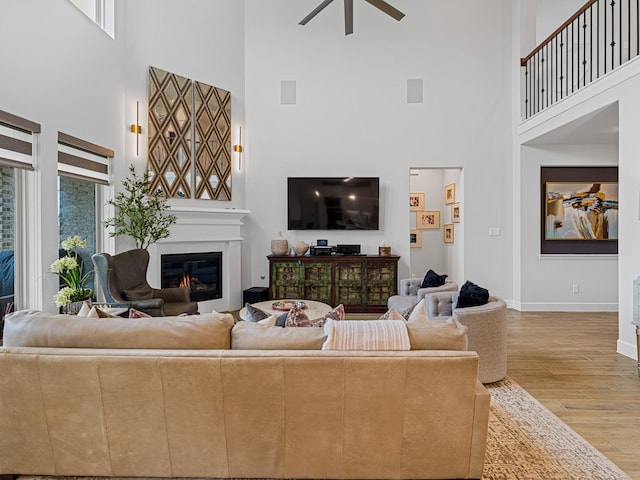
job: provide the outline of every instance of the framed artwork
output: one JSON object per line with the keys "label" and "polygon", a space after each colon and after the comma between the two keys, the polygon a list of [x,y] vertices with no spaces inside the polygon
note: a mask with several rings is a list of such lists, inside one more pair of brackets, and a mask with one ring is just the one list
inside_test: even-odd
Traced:
{"label": "framed artwork", "polygon": [[410,211],[419,211],[424,210],[425,198],[425,193],[410,193]]}
{"label": "framed artwork", "polygon": [[542,254],[615,254],[618,250],[618,210],[619,206],[618,167],[596,167],[541,167],[540,188],[540,238]]}
{"label": "framed artwork", "polygon": [[460,207],[459,203],[455,203],[451,205],[451,219],[452,223],[459,223],[460,221]]}
{"label": "framed artwork", "polygon": [[445,224],[444,227],[444,242],[447,243],[454,243],[454,225],[452,224]]}
{"label": "framed artwork", "polygon": [[422,211],[416,212],[416,229],[440,229],[440,210],[432,210],[430,211]]}
{"label": "framed artwork", "polygon": [[421,248],[422,246],[422,231],[420,230],[410,230],[410,247],[413,248]]}
{"label": "framed artwork", "polygon": [[453,183],[445,186],[445,204],[450,204],[455,203],[455,183]]}
{"label": "framed artwork", "polygon": [[618,238],[618,182],[587,183],[577,182],[562,183],[558,182],[545,182],[546,209],[545,216],[545,240],[614,240]]}

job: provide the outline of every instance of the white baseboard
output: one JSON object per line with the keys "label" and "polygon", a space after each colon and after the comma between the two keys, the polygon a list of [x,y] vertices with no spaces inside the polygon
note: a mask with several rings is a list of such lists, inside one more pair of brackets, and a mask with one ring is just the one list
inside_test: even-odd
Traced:
{"label": "white baseboard", "polygon": [[591,303],[577,303],[561,302],[553,303],[531,302],[517,302],[511,301],[512,307],[509,307],[521,311],[538,311],[543,312],[545,311],[554,312],[558,311],[563,312],[618,312],[618,302],[606,303],[595,302]]}
{"label": "white baseboard", "polygon": [[636,345],[619,339],[617,342],[617,351],[618,353],[633,359],[638,360],[637,355],[638,354]]}

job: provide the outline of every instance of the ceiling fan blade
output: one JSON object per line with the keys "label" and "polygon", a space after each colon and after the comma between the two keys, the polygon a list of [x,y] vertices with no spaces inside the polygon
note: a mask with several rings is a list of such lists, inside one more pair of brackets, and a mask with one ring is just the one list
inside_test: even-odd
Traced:
{"label": "ceiling fan blade", "polygon": [[353,0],[344,0],[345,27],[345,35],[353,34]]}
{"label": "ceiling fan blade", "polygon": [[365,0],[370,4],[393,18],[398,21],[399,21],[406,15],[385,1],[383,0]]}
{"label": "ceiling fan blade", "polygon": [[312,19],[321,11],[333,1],[334,0],[324,0],[323,2],[304,18],[299,22],[299,25],[305,25]]}

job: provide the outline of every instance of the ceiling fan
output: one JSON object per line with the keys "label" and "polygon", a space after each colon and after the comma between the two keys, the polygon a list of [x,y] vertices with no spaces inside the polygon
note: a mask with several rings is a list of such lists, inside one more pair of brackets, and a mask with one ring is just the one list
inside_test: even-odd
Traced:
{"label": "ceiling fan", "polygon": [[[383,0],[365,0],[366,2],[395,19],[395,20],[399,21],[406,15]],[[345,22],[345,35],[353,34],[353,0],[344,0]],[[299,22],[300,25],[305,25],[334,0],[325,0],[320,4],[315,9]]]}

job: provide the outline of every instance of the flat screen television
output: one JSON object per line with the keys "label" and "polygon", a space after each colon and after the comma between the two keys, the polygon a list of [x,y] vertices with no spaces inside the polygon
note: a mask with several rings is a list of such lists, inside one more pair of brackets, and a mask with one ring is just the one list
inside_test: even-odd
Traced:
{"label": "flat screen television", "polygon": [[379,230],[379,177],[289,177],[287,194],[288,206],[288,230]]}

